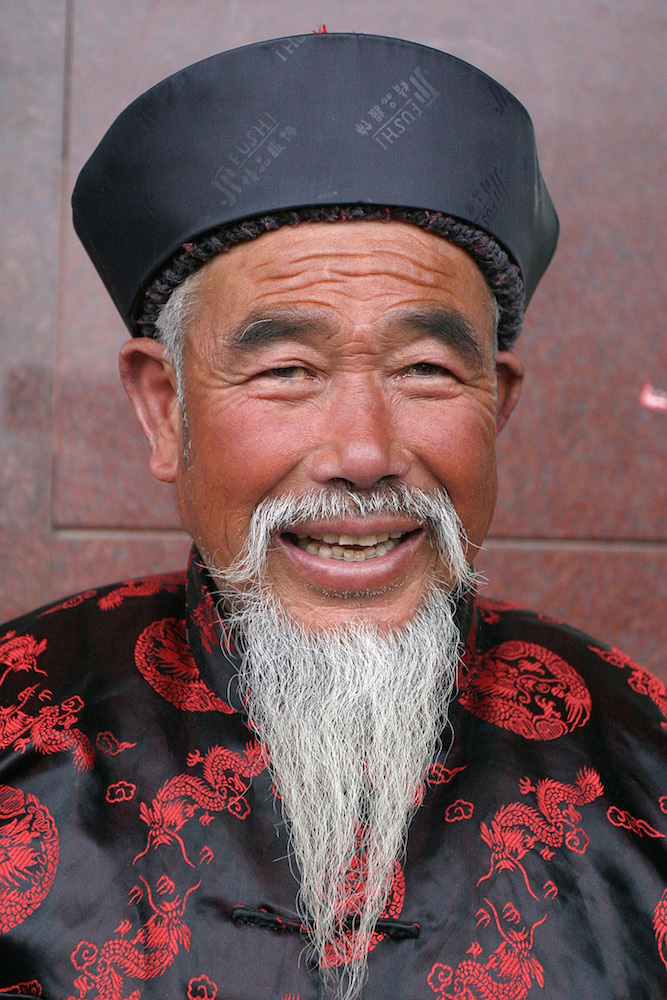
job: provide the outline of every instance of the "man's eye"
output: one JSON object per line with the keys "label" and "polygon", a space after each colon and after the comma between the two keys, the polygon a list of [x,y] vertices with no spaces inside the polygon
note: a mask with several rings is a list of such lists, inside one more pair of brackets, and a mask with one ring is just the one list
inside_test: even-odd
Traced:
{"label": "man's eye", "polygon": [[309,373],[304,367],[295,365],[293,366],[287,366],[268,369],[264,374],[277,378],[292,380],[299,379],[305,379],[309,377]]}
{"label": "man's eye", "polygon": [[441,375],[449,375],[451,374],[448,369],[433,363],[421,362],[410,366],[406,374],[415,375],[421,377],[429,377]]}

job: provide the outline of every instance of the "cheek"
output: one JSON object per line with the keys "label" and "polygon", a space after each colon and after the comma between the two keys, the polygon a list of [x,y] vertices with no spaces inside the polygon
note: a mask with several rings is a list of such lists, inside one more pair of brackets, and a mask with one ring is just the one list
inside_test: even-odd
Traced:
{"label": "cheek", "polygon": [[250,399],[227,409],[222,420],[216,422],[221,432],[215,436],[219,442],[217,459],[222,467],[223,486],[232,504],[236,496],[250,496],[253,506],[267,495],[276,492],[283,480],[298,461],[304,446],[305,430],[300,420],[294,428],[288,420],[279,418],[267,411],[261,400]]}
{"label": "cheek", "polygon": [[189,420],[190,450],[188,467],[183,466],[178,485],[179,504],[185,525],[209,552],[234,554],[245,539],[250,518],[255,506],[268,495],[280,491],[280,485],[296,460],[294,435],[286,435],[280,423],[266,420],[259,407],[248,401],[242,405],[228,406],[217,412],[212,408],[203,407]]}
{"label": "cheek", "polygon": [[432,474],[448,491],[471,541],[480,544],[489,526],[495,504],[497,489],[496,454],[495,447],[496,436],[493,415],[486,412],[470,414],[463,411],[457,414],[448,413],[447,420],[429,422],[423,440],[421,453]]}

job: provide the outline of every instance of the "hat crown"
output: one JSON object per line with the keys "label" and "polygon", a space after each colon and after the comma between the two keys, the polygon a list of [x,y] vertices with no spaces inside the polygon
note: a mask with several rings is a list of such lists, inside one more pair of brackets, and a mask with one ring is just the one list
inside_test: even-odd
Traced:
{"label": "hat crown", "polygon": [[267,41],[220,53],[177,72],[141,95],[116,119],[82,170],[72,197],[75,228],[127,325],[134,334],[144,292],[155,275],[184,244],[231,222],[290,208],[358,203],[432,210],[449,214],[491,234],[518,264],[528,300],[554,252],[558,229],[556,214],[539,169],[532,124],[521,103],[489,76],[458,58],[416,43],[373,35],[311,34]]}

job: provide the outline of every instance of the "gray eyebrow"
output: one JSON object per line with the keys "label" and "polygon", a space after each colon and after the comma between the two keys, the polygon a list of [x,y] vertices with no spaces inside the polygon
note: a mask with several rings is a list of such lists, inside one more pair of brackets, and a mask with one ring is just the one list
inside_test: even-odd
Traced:
{"label": "gray eyebrow", "polygon": [[[409,308],[399,311],[387,319],[387,333],[395,326],[410,327],[452,347],[468,362],[482,368],[485,358],[485,352],[469,323],[458,311],[441,306],[433,306],[419,309]],[[234,348],[253,350],[281,340],[310,340],[317,331],[321,334],[328,324],[320,314],[311,315],[284,310],[267,315],[260,313],[247,317],[229,333],[229,343]]]}
{"label": "gray eyebrow", "polygon": [[409,308],[399,313],[398,317],[392,317],[391,326],[398,320],[403,325],[410,326],[452,347],[466,360],[481,367],[485,359],[485,352],[471,325],[458,311],[438,306],[415,310]]}
{"label": "gray eyebrow", "polygon": [[309,316],[293,315],[288,312],[282,312],[269,315],[257,315],[248,317],[230,332],[229,339],[231,346],[243,349],[247,348],[251,349],[264,346],[275,341],[290,339],[303,340],[312,335],[316,327],[322,327],[322,321]]}

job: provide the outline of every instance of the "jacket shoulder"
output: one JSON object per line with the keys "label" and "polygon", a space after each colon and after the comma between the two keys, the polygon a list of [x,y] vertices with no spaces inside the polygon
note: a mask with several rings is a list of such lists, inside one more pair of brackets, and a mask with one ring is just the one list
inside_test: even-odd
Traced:
{"label": "jacket shoulder", "polygon": [[663,728],[667,727],[667,685],[622,651],[567,623],[504,601],[476,598],[475,603],[474,626],[467,657],[473,670],[482,663],[496,671],[517,669],[531,674],[578,675],[588,688],[594,700],[606,707],[609,717],[627,714],[634,706],[644,717],[648,716]]}
{"label": "jacket shoulder", "polygon": [[4,701],[9,689],[29,683],[28,672],[46,676],[51,685],[65,692],[73,679],[79,682],[94,666],[96,671],[122,669],[121,664],[134,660],[131,654],[138,635],[154,620],[167,617],[183,618],[185,611],[185,572],[176,572],[123,581],[78,593],[31,611],[0,626],[0,698]]}

